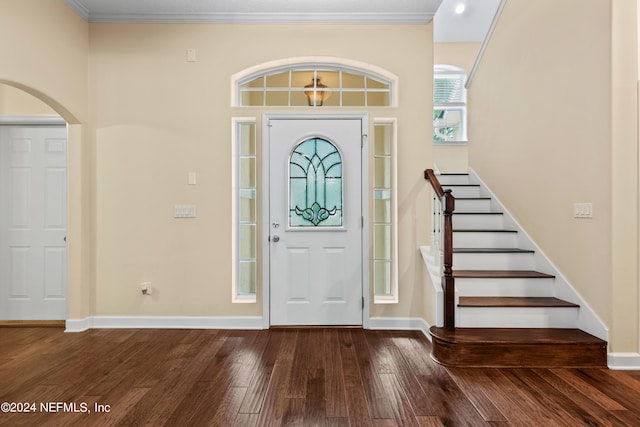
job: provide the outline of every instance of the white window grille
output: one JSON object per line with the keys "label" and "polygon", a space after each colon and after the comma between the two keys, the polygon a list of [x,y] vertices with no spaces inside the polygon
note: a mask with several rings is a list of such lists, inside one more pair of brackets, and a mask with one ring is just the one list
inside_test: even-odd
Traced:
{"label": "white window grille", "polygon": [[446,142],[467,141],[467,131],[466,127],[467,119],[467,95],[465,86],[467,75],[464,69],[452,66],[444,65],[436,65],[434,68],[434,86],[433,90],[434,96],[433,124],[434,130],[433,138],[434,142]]}

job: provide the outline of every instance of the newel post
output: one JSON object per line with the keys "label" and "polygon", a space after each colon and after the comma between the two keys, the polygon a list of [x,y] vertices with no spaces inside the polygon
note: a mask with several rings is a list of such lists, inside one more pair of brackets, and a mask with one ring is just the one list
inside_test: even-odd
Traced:
{"label": "newel post", "polygon": [[451,193],[451,189],[444,191],[444,207],[443,211],[444,221],[444,252],[444,273],[442,279],[442,285],[444,292],[444,327],[448,329],[455,329],[455,288],[452,268],[453,258],[453,232],[452,217],[455,206],[455,200]]}

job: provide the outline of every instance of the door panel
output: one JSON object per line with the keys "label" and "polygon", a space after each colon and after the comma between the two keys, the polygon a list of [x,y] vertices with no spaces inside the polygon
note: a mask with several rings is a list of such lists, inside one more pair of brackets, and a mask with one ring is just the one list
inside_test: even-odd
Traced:
{"label": "door panel", "polygon": [[270,317],[272,325],[362,325],[362,265],[361,146],[362,120],[297,120],[271,119],[269,128],[270,212]]}
{"label": "door panel", "polygon": [[67,315],[67,254],[66,243],[67,203],[66,126],[0,126],[0,320],[55,320],[65,319]]}

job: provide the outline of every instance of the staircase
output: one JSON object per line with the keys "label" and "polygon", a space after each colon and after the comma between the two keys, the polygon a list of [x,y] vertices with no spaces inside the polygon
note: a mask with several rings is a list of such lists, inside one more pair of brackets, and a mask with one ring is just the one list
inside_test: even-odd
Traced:
{"label": "staircase", "polygon": [[526,239],[478,179],[467,174],[444,174],[437,177],[444,189],[451,189],[456,202],[453,217],[453,274],[456,292],[455,330],[432,326],[433,356],[436,361],[449,366],[516,367],[606,367],[607,342],[579,329],[581,310],[578,297],[565,292],[573,301],[558,298],[559,291],[558,280],[548,263],[542,262],[532,243]]}

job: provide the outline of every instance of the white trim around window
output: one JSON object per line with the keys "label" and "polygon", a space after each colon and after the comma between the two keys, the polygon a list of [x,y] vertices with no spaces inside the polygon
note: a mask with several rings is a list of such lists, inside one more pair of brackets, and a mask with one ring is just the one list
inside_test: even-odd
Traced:
{"label": "white trim around window", "polygon": [[322,68],[326,67],[337,70],[342,70],[360,73],[382,81],[389,85],[389,107],[396,107],[398,104],[398,95],[399,91],[398,82],[398,76],[380,67],[370,64],[346,58],[323,56],[306,56],[300,57],[286,58],[267,62],[250,67],[231,76],[231,106],[236,107],[241,106],[240,91],[240,87],[241,83],[259,75],[277,71],[291,70],[302,67]]}
{"label": "white trim around window", "polygon": [[[373,122],[374,132],[373,145],[374,169],[374,181],[372,198],[373,204],[373,291],[375,304],[393,304],[398,303],[398,242],[397,159],[397,118],[375,118]],[[381,132],[376,131],[376,127],[387,128],[384,137],[387,141],[376,141],[376,137],[380,137]],[[382,172],[386,177],[382,186],[378,177]],[[388,208],[386,201],[376,197],[381,193],[385,194],[384,198],[388,198]],[[389,148],[381,151],[378,147],[389,143]],[[377,228],[388,230],[388,234],[377,232]],[[382,165],[390,170],[375,170]],[[384,215],[380,215],[380,209],[385,211]],[[382,234],[386,237],[380,241]],[[377,203],[382,203],[383,209]],[[384,277],[380,276],[384,270]]]}
{"label": "white trim around window", "polygon": [[[257,253],[258,249],[257,240],[257,228],[258,200],[257,183],[258,179],[257,170],[257,121],[255,117],[233,117],[232,122],[232,252],[232,303],[256,303],[256,293],[258,278]],[[243,145],[253,147],[242,149]],[[246,177],[250,177],[248,183]],[[252,212],[246,212],[249,208]],[[250,134],[246,135],[247,130]],[[247,284],[248,279],[251,283]],[[244,170],[248,168],[252,170]],[[253,202],[249,199],[253,198]]]}

